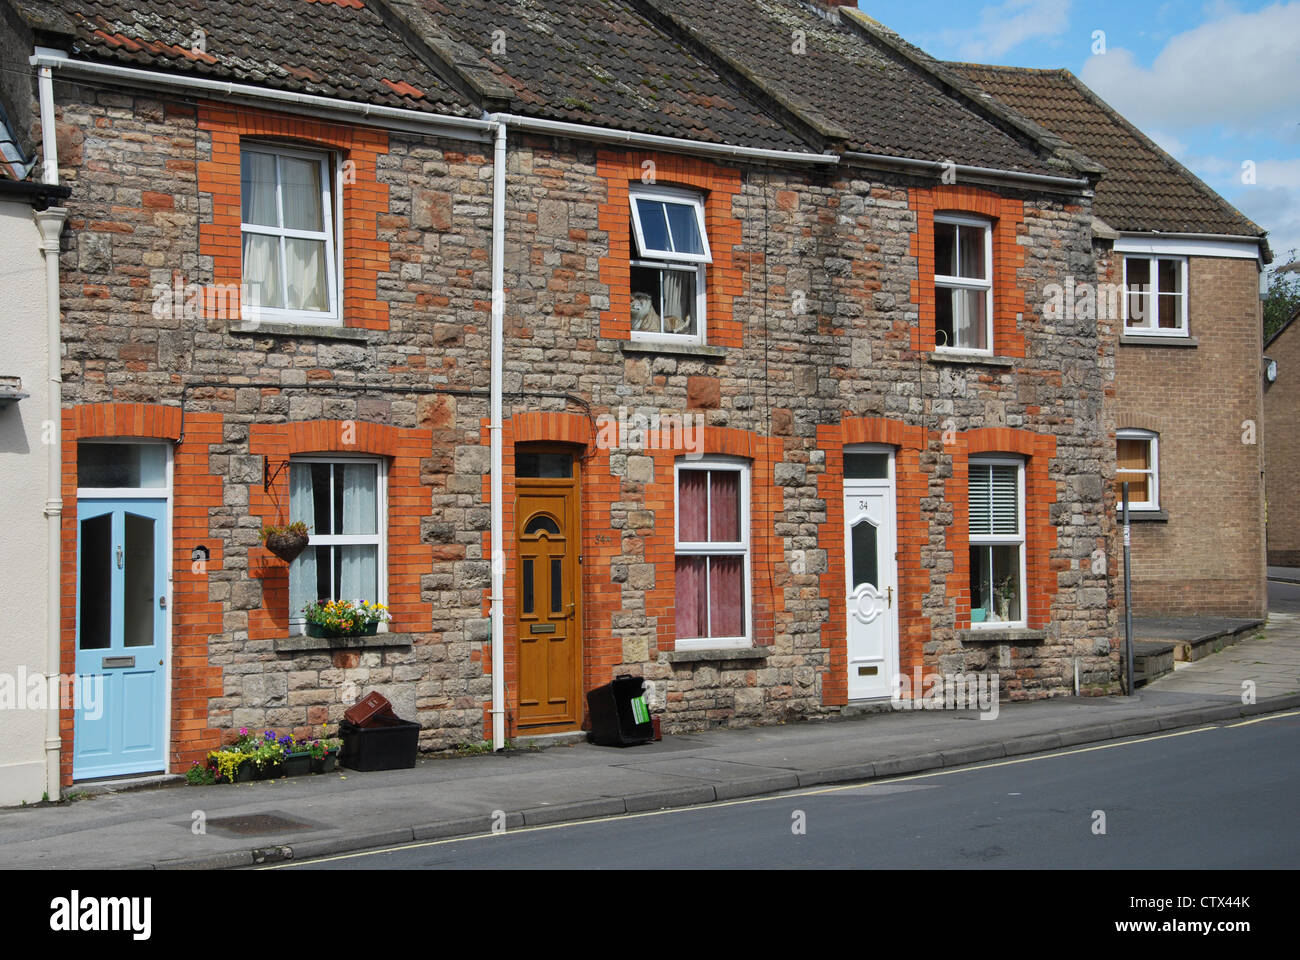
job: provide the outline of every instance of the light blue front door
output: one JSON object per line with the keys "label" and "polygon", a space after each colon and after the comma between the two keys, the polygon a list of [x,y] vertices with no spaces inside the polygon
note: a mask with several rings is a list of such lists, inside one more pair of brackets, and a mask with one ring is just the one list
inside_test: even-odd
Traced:
{"label": "light blue front door", "polygon": [[166,624],[166,503],[163,499],[84,499],[78,502],[78,580],[76,670],[81,688],[75,708],[73,777],[78,779],[160,771],[165,768],[166,734],[165,708],[168,646]]}

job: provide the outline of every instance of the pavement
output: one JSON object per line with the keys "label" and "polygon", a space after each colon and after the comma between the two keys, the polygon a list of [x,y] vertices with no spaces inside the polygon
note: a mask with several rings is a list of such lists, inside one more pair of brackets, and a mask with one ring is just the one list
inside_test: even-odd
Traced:
{"label": "pavement", "polygon": [[1272,581],[1296,584],[1300,584],[1300,567],[1272,566],[1267,566],[1267,578]]}
{"label": "pavement", "polygon": [[[1072,698],[1001,704],[996,717],[971,711],[901,711],[775,726],[669,735],[660,742],[621,750],[582,743],[480,756],[421,758],[414,769],[366,773],[351,771],[251,783],[192,787],[181,784],[95,794],[79,800],[0,810],[0,869],[200,869],[241,867],[510,828],[702,804],[823,784],[861,782],[1300,708],[1300,611],[1273,614],[1261,635],[1179,669],[1130,697]],[[1242,703],[1245,681],[1255,683],[1254,703]]]}

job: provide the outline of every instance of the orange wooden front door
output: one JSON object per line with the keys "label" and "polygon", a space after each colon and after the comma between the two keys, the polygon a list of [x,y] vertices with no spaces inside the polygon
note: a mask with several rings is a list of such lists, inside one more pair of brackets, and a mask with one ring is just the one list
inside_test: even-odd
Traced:
{"label": "orange wooden front door", "polygon": [[518,648],[518,726],[538,733],[540,728],[575,729],[582,721],[582,665],[579,609],[577,491],[574,479],[517,479],[517,565],[515,574]]}

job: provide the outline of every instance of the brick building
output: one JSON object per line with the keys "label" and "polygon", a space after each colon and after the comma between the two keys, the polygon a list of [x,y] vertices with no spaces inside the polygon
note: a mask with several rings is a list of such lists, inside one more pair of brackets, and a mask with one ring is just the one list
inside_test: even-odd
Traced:
{"label": "brick building", "polygon": [[[72,190],[63,242],[63,668],[109,676],[110,721],[97,729],[65,711],[63,780],[185,768],[241,725],[316,733],[369,688],[421,723],[423,748],[582,727],[586,692],[623,672],[647,677],[667,731],[814,717],[889,698],[899,674],[991,671],[1011,700],[1116,689],[1115,599],[1104,557],[1113,534],[1115,326],[1089,317],[1044,315],[1054,282],[1096,282],[1093,196],[1102,167],[860,15],[793,1],[594,0],[503,7],[464,0],[334,3],[204,0],[178,20],[164,3],[6,0],[8,24],[49,81],[61,178]],[[389,605],[388,630],[346,642],[303,635],[303,603],[355,596]],[[493,626],[493,304],[501,311],[500,633]],[[260,544],[262,524],[300,519],[313,527],[308,551],[288,565]],[[37,83],[17,96],[39,139]]]}
{"label": "brick building", "polygon": [[1300,566],[1300,432],[1296,428],[1296,417],[1300,407],[1300,326],[1296,322],[1300,317],[1298,312],[1283,327],[1273,333],[1264,346],[1265,379],[1264,396],[1264,430],[1267,496],[1267,562],[1271,565]]}
{"label": "brick building", "polygon": [[[1096,291],[1095,304],[1114,318],[1114,396],[1110,411],[1116,431],[1117,481],[1131,483],[1133,613],[1138,616],[1220,616],[1261,619],[1266,613],[1261,350],[1260,272],[1271,257],[1263,232],[1066,71],[954,65],[954,69],[1004,102],[1070,142],[1106,168],[1093,205],[1098,278],[1109,287]],[[1087,285],[1072,278],[1081,306]]]}

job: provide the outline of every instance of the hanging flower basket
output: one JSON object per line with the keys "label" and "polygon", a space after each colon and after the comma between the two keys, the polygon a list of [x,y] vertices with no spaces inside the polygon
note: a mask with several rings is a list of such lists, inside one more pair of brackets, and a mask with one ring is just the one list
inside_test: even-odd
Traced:
{"label": "hanging flower basket", "polygon": [[289,564],[300,555],[309,543],[309,534],[305,523],[299,521],[284,527],[264,526],[262,530],[262,539],[268,550]]}

